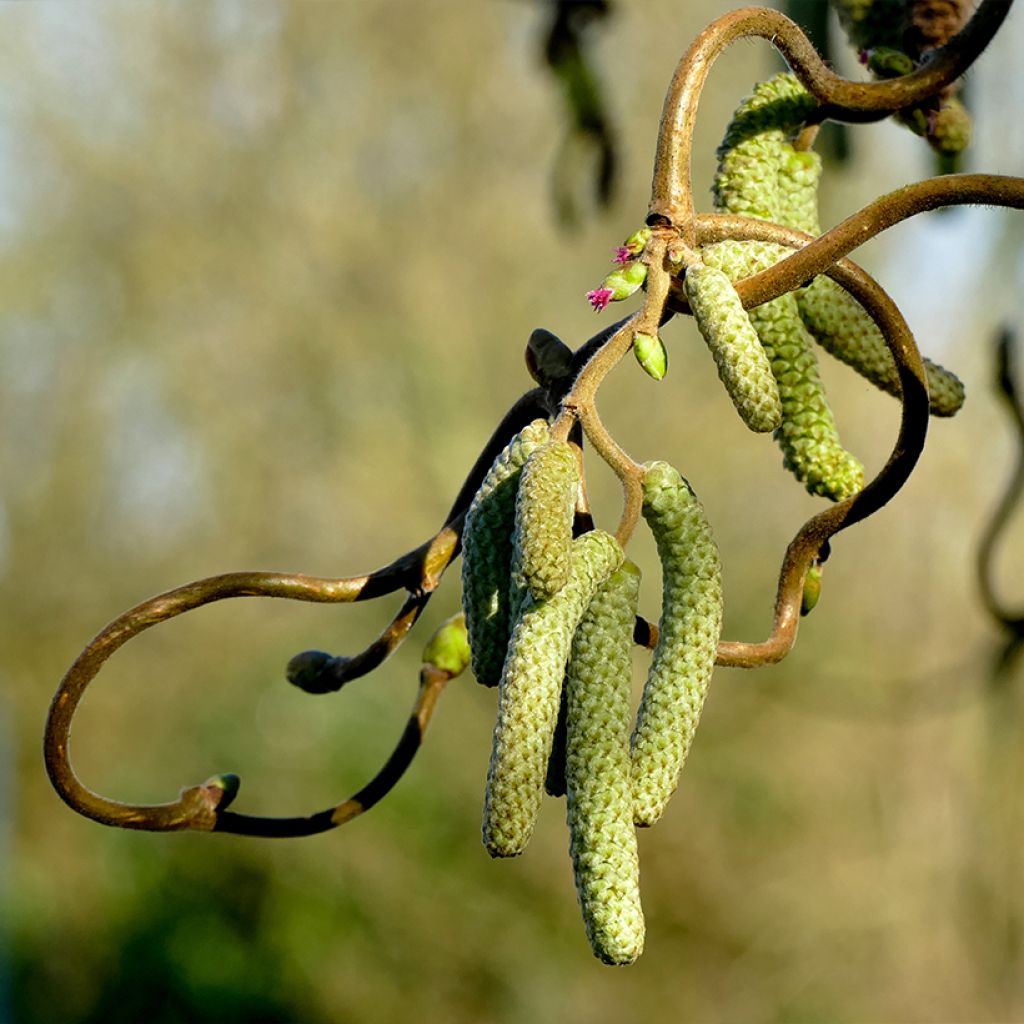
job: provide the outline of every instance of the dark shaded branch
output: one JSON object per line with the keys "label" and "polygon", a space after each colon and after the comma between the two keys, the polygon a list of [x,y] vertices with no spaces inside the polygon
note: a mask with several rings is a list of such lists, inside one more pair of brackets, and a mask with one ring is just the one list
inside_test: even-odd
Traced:
{"label": "dark shaded branch", "polygon": [[1024,612],[1011,612],[997,596],[994,583],[996,545],[1012,514],[1019,504],[1024,487],[1024,409],[1016,382],[1016,360],[1017,348],[1013,333],[1005,328],[996,339],[996,371],[995,388],[998,395],[1003,399],[1011,418],[1017,443],[1017,463],[1004,493],[984,530],[977,553],[977,576],[984,606],[993,619],[1016,639],[1024,641]]}

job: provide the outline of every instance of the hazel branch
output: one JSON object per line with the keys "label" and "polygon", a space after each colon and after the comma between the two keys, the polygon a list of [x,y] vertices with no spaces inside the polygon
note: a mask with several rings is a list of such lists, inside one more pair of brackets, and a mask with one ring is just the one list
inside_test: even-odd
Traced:
{"label": "hazel branch", "polygon": [[691,178],[693,131],[702,90],[714,61],[734,40],[755,35],[767,39],[777,48],[805,87],[822,104],[815,119],[866,122],[880,119],[897,110],[921,102],[958,78],[980,55],[1007,14],[1012,0],[983,0],[968,26],[935,53],[925,66],[905,76],[869,83],[855,82],[839,77],[825,64],[808,38],[796,24],[777,11],[755,7],[743,8],[720,17],[698,36],[678,65],[666,96],[658,137],[648,223],[665,222],[686,231],[694,213]]}
{"label": "hazel branch", "polygon": [[[896,304],[872,278],[850,261],[843,260],[828,271],[828,275],[853,295],[879,327],[894,358],[901,386],[901,420],[897,441],[883,469],[861,492],[820,512],[805,523],[787,549],[780,572],[772,631],[768,639],[759,643],[725,641],[719,644],[718,664],[734,667],[754,667],[779,661],[791,650],[796,637],[806,573],[826,542],[838,532],[874,514],[896,494],[909,477],[923,449],[927,431],[929,414],[928,392],[923,363],[914,338]],[[719,240],[720,235],[739,240],[769,241],[790,246],[803,245],[809,236],[768,222],[730,216],[728,229],[723,222],[726,218],[700,218],[706,232],[698,236],[703,243]],[[670,307],[680,306],[674,295],[670,297]]]}

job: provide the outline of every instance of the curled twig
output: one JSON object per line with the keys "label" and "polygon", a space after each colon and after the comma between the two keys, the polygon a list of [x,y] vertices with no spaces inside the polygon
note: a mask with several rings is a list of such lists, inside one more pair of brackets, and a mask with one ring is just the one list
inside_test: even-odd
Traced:
{"label": "curled twig", "polygon": [[1013,334],[1008,329],[1000,332],[996,340],[996,370],[995,389],[1006,405],[1011,417],[1018,444],[1017,462],[1012,476],[982,535],[977,554],[977,572],[979,587],[985,607],[994,620],[1017,640],[1024,639],[1024,613],[1011,611],[997,596],[994,583],[995,551],[998,540],[1024,492],[1024,410],[1015,377],[1016,361],[1016,346]]}
{"label": "curled twig", "polygon": [[692,158],[693,129],[701,93],[711,66],[722,51],[739,38],[757,36],[768,39],[781,53],[804,86],[822,104],[814,119],[859,122],[875,121],[899,109],[920,102],[959,77],[983,51],[1005,17],[1011,4],[1005,0],[983,0],[968,26],[934,54],[925,66],[902,77],[869,83],[849,81],[835,74],[821,59],[810,40],[796,24],[779,12],[759,7],[742,8],[714,21],[694,42],[679,63],[666,97],[659,131],[648,223],[664,222],[682,229],[685,241],[694,212],[690,171]]}
{"label": "curled twig", "polygon": [[[223,819],[226,790],[215,781],[185,790],[176,802],[159,805],[130,806],[92,793],[76,776],[69,757],[69,735],[74,715],[86,690],[110,656],[132,638],[152,626],[216,601],[238,597],[262,596],[322,603],[344,603],[367,600],[405,588],[408,597],[392,622],[366,650],[348,660],[325,657],[314,672],[303,673],[302,686],[314,692],[325,692],[378,666],[404,640],[452,561],[458,555],[465,511],[496,453],[527,423],[550,408],[545,392],[539,387],[521,397],[501,421],[465,480],[444,525],[434,537],[379,570],[365,575],[337,578],[259,571],[229,573],[191,582],[146,601],[115,619],[87,645],[63,678],[51,703],[44,736],[44,754],[49,778],[62,799],[81,814],[107,824],[156,831],[223,828],[221,820],[234,821],[238,831],[257,829],[257,834],[307,834],[293,829],[320,830],[328,811],[309,819],[279,819],[277,824],[236,815]],[[325,681],[318,681],[318,672],[324,672]]]}

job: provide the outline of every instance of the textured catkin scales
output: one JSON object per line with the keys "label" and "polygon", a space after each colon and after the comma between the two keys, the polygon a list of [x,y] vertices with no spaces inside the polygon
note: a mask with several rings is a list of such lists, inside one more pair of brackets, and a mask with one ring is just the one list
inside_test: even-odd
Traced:
{"label": "textured catkin scales", "polygon": [[472,655],[473,672],[480,684],[496,686],[500,678],[510,632],[510,578],[513,553],[513,535],[517,489],[521,471],[530,454],[550,440],[545,421],[537,420],[525,427],[497,457],[479,489],[467,513],[463,535],[462,598]]}
{"label": "textured catkin scales", "polygon": [[753,93],[737,108],[718,152],[719,164],[713,187],[716,208],[726,212],[768,220],[778,220],[780,204],[778,168],[793,151],[788,139],[816,108],[817,103],[792,74],[781,73],[757,85]]}
{"label": "textured catkin scales", "polygon": [[645,685],[631,741],[631,781],[635,824],[648,827],[657,821],[675,788],[696,729],[715,662],[722,618],[721,560],[702,506],[678,472],[664,462],[647,463],[643,487],[643,514],[655,538],[663,573],[663,598],[659,638]]}
{"label": "textured catkin scales", "polygon": [[[853,297],[828,277],[819,276],[797,294],[798,308],[805,324],[819,345],[836,358],[850,366],[881,390],[898,397],[901,391],[894,360],[877,325]],[[962,406],[965,398],[963,385],[957,376],[930,360],[924,359],[931,413],[937,416],[953,416]]]}
{"label": "textured catkin scales", "polygon": [[782,410],[779,392],[769,361],[751,321],[728,276],[715,267],[695,264],[688,267],[684,280],[684,287],[696,323],[714,358],[720,378],[741,417],[750,429],[757,432],[776,430],[782,420]]}
{"label": "textured catkin scales", "polygon": [[516,502],[514,541],[513,572],[516,583],[525,586],[535,599],[544,600],[554,596],[569,579],[574,509],[579,489],[577,461],[572,446],[565,441],[553,441],[532,452],[522,470]]}
{"label": "textured catkin scales", "polygon": [[[784,455],[784,464],[805,486],[809,492],[837,501],[847,498],[862,488],[864,481],[863,466],[841,444],[820,376],[810,337],[800,318],[794,294],[790,293],[750,310],[750,317],[768,357],[778,386],[782,405],[782,422],[774,435]],[[791,251],[784,247],[768,243],[727,241],[702,248],[702,257],[706,263],[719,268],[733,281],[768,268]]]}
{"label": "textured catkin scales", "polygon": [[632,636],[640,583],[639,569],[628,561],[597,590],[574,636],[566,683],[567,726],[566,745],[567,816],[576,888],[589,941],[596,956],[608,965],[632,963],[644,949],[644,919],[640,901],[637,839],[633,824],[629,746]]}
{"label": "textured catkin scales", "polygon": [[572,546],[572,568],[568,582],[551,600],[539,601],[527,596],[511,636],[500,685],[498,712],[488,773],[483,825],[483,842],[493,857],[515,856],[523,851],[532,833],[543,793],[558,712],[563,678],[575,631],[598,586],[620,566],[624,555],[615,538],[599,530],[577,537]]}
{"label": "textured catkin scales", "polygon": [[777,223],[817,236],[821,233],[818,211],[817,191],[822,171],[821,157],[813,151],[797,151],[787,144],[782,147],[778,173],[779,203]]}

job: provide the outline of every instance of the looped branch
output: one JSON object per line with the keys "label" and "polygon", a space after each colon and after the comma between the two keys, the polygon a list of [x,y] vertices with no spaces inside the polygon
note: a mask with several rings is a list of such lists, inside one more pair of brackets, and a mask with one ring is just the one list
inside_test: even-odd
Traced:
{"label": "looped branch", "polygon": [[[408,597],[391,623],[363,652],[348,659],[325,657],[317,671],[292,680],[313,692],[327,692],[379,666],[406,637],[459,550],[465,512],[495,456],[515,433],[537,416],[549,414],[550,398],[538,387],[523,395],[505,415],[468,474],[443,526],[436,535],[383,568],[366,575],[337,578],[259,571],[234,572],[194,581],[143,602],[111,622],[83,650],[60,683],[49,710],[44,737],[44,756],[51,783],[65,802],[80,814],[106,824],[149,831],[224,830],[260,835],[303,835],[333,827],[355,816],[353,800],[366,810],[379,796],[367,803],[368,796],[388,790],[409,764],[419,742],[411,743],[412,720],[390,760],[368,787],[342,805],[306,818],[258,818],[224,812],[238,788],[233,776],[215,777],[204,784],[184,789],[176,801],[157,805],[130,805],[106,798],[84,787],[73,770],[68,749],[73,717],[87,688],[113,653],[145,629],[208,604],[229,598],[258,596],[322,603],[346,603],[367,600],[405,589]],[[424,729],[439,692],[437,681],[432,675],[429,686],[424,683],[412,716]]]}
{"label": "looped branch", "polygon": [[[800,529],[786,550],[779,578],[772,634],[762,643],[724,642],[719,644],[718,664],[735,667],[751,667],[778,662],[788,653],[796,639],[803,589],[808,569],[831,536],[877,512],[899,491],[910,475],[924,447],[929,417],[928,389],[922,360],[916,342],[896,304],[876,282],[850,260],[843,260],[826,271],[862,305],[878,326],[895,361],[902,391],[901,422],[896,443],[883,469],[863,490],[813,516]],[[728,215],[709,215],[698,218],[698,239],[702,245],[729,239],[772,242],[793,247],[811,244],[812,236],[760,220]]]}
{"label": "looped branch", "polygon": [[728,46],[740,38],[755,36],[768,39],[781,53],[802,83],[820,105],[815,121],[829,119],[852,122],[870,122],[923,101],[961,76],[987,46],[1008,12],[1012,0],[983,0],[969,24],[934,54],[925,66],[905,76],[868,83],[846,80],[835,74],[823,61],[806,35],[794,22],[777,11],[755,7],[744,8],[722,16],[701,33],[679,63],[666,97],[659,131],[648,223],[664,222],[685,228],[694,215],[691,179],[693,132],[701,93],[713,63]]}

